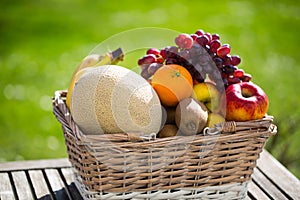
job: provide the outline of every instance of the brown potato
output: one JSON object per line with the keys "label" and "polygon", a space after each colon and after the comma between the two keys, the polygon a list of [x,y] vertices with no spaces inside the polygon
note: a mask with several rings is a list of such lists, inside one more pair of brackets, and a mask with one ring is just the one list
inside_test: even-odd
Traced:
{"label": "brown potato", "polygon": [[160,138],[171,137],[177,135],[178,131],[178,127],[174,124],[165,124],[163,128],[159,131],[158,136]]}

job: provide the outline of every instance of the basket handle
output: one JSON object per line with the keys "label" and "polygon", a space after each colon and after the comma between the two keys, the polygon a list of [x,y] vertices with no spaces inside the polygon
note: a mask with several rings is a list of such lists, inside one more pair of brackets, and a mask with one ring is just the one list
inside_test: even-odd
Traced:
{"label": "basket handle", "polygon": [[224,122],[217,124],[213,127],[212,128],[208,127],[206,127],[203,131],[204,135],[215,135],[221,133],[231,133],[236,132],[236,130],[237,126],[235,121],[228,121]]}
{"label": "basket handle", "polygon": [[67,116],[67,112],[69,115],[69,112],[66,106],[64,106],[64,102],[62,97],[66,97],[66,91],[62,90],[58,90],[60,91],[56,91],[53,100],[52,98],[53,108],[53,112],[54,114],[60,122],[65,123],[67,123],[65,116]]}
{"label": "basket handle", "polygon": [[53,100],[53,112],[56,117],[61,123],[63,127],[64,132],[71,136],[76,138],[79,140],[81,140],[82,136],[82,134],[80,130],[77,125],[76,125],[72,119],[72,117],[65,103],[65,99],[67,95],[67,91],[65,90],[58,90],[57,92],[56,90]]}
{"label": "basket handle", "polygon": [[242,122],[228,121],[217,124],[212,128],[206,127],[204,130],[204,134],[215,135],[222,132],[223,133],[233,133],[239,131],[241,131],[251,129],[260,129],[265,130],[274,129],[274,132],[276,132],[276,127],[275,129],[273,125],[272,127],[273,117],[271,116],[266,115],[265,117],[261,119],[248,121]]}

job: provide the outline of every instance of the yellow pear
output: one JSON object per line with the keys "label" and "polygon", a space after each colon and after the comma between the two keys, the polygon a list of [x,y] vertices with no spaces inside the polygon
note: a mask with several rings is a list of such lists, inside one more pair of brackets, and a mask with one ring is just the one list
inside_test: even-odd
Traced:
{"label": "yellow pear", "polygon": [[215,124],[219,124],[220,123],[225,122],[225,118],[221,115],[217,113],[209,113],[208,115],[207,126],[211,128],[213,128]]}

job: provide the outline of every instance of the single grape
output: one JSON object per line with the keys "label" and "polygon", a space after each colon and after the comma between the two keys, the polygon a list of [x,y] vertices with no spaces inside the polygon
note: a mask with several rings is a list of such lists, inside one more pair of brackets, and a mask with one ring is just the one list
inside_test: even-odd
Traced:
{"label": "single grape", "polygon": [[179,48],[186,49],[190,49],[192,47],[194,39],[193,41],[193,38],[188,34],[183,33],[179,34],[175,39],[175,42]]}
{"label": "single grape", "polygon": [[197,34],[190,34],[190,35],[193,39],[195,41],[198,36]]}
{"label": "single grape", "polygon": [[223,73],[222,71],[221,76],[223,79],[227,79],[228,77],[228,76],[224,71]]}
{"label": "single grape", "polygon": [[205,33],[202,29],[198,29],[195,33],[196,34],[199,36],[203,35]]}
{"label": "single grape", "polygon": [[148,54],[144,56],[138,60],[138,65],[149,64],[156,62],[156,56],[153,54]]}
{"label": "single grape", "polygon": [[242,80],[233,76],[231,76],[226,80],[228,80],[228,84],[234,84],[242,82],[240,81]]}
{"label": "single grape", "polygon": [[213,59],[213,60],[218,68],[222,68],[223,64],[223,59],[222,59],[219,57],[215,56]]}
{"label": "single grape", "polygon": [[231,59],[231,64],[235,66],[239,65],[241,61],[241,59],[238,55],[235,55],[231,56],[232,61]]}
{"label": "single grape", "polygon": [[243,83],[244,82],[248,82],[251,81],[252,77],[250,74],[246,74],[246,72],[242,78]]}
{"label": "single grape", "polygon": [[144,68],[141,72],[141,76],[146,79],[146,80],[150,78],[151,76],[148,72],[148,68]]}
{"label": "single grape", "polygon": [[140,65],[140,66],[144,65],[144,61],[143,57],[138,60],[138,65]]}
{"label": "single grape", "polygon": [[153,64],[150,64],[147,70],[148,70],[148,74],[151,75],[152,75],[164,64],[155,63],[151,63]]}
{"label": "single grape", "polygon": [[216,53],[218,49],[221,45],[221,42],[218,40],[212,40],[210,44],[210,51],[214,53]]}
{"label": "single grape", "polygon": [[242,78],[244,77],[244,73],[245,74],[243,69],[236,69],[234,72],[233,76],[237,78],[243,79]]}
{"label": "single grape", "polygon": [[207,33],[204,34],[206,37],[207,35],[208,41],[210,43],[212,39],[212,35],[211,34],[207,32]]}
{"label": "single grape", "polygon": [[198,37],[197,36],[196,41],[197,43],[204,47],[206,45],[209,43],[209,39],[206,35],[202,35]]}
{"label": "single grape", "polygon": [[167,58],[166,51],[167,51],[166,48],[164,48],[160,50],[160,54],[165,60]]}
{"label": "single grape", "polygon": [[228,75],[232,75],[233,74],[235,70],[234,66],[230,65],[226,65],[228,66],[225,66],[222,68],[222,72],[226,73]]}
{"label": "single grape", "polygon": [[231,56],[227,54],[227,56],[226,54],[223,58],[223,65],[231,65],[231,60],[232,60]]}
{"label": "single grape", "polygon": [[212,35],[212,40],[220,40],[220,36],[217,34],[212,34],[211,37]]}
{"label": "single grape", "polygon": [[223,58],[228,54],[230,53],[230,45],[229,44],[225,44],[223,45],[217,49],[217,55],[222,58]]}
{"label": "single grape", "polygon": [[147,54],[152,54],[156,55],[156,56],[160,54],[160,50],[159,50],[155,48],[149,48],[146,53]]}

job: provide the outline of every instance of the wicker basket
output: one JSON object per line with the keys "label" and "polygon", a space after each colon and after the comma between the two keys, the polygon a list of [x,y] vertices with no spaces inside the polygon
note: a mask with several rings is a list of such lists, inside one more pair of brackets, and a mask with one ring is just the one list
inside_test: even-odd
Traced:
{"label": "wicker basket", "polygon": [[257,160],[269,136],[276,134],[277,127],[272,123],[273,119],[269,116],[259,120],[244,122],[225,122],[212,129],[206,129],[204,134],[192,136],[178,136],[166,138],[144,137],[129,133],[94,135],[84,135],[72,119],[65,104],[66,91],[57,91],[53,100],[54,114],[62,125],[69,158],[74,170],[76,184],[84,199],[242,199],[246,197],[247,185],[251,178]]}

